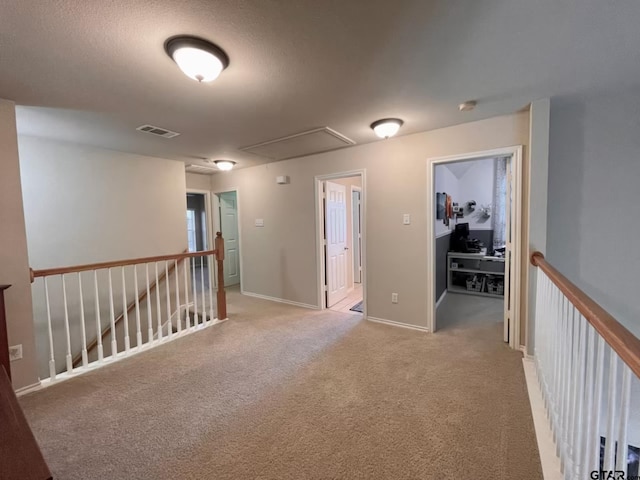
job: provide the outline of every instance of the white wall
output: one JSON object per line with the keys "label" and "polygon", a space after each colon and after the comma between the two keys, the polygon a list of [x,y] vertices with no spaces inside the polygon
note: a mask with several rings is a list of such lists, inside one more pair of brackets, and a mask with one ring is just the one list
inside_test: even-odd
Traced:
{"label": "white wall", "polygon": [[33,268],[44,268],[181,252],[186,247],[186,194],[184,164],[180,162],[52,141],[33,137],[19,136],[20,159],[29,255]]}
{"label": "white wall", "polygon": [[210,191],[211,186],[211,175],[206,175],[190,173],[186,173],[186,185],[187,189],[204,190]]}
{"label": "white wall", "polygon": [[638,266],[640,262],[640,249],[638,245],[640,232],[640,97],[622,92],[584,98],[577,98],[551,102],[549,165],[549,185],[547,259],[564,274],[598,302],[636,335],[640,337],[640,303],[638,299]]}
{"label": "white wall", "polygon": [[470,200],[475,200],[477,204],[474,212],[457,221],[469,223],[470,230],[492,230],[492,218],[484,218],[478,214],[479,210],[482,205],[492,205],[494,202],[495,184],[495,159],[485,159],[468,162],[464,162],[470,165],[468,170],[460,177],[458,185],[457,200],[462,207]]}
{"label": "white wall", "polygon": [[[237,186],[240,190],[241,223],[243,235],[243,283],[247,291],[312,305],[318,305],[314,176],[366,169],[365,200],[367,204],[367,261],[368,312],[370,316],[426,327],[426,309],[425,292],[430,288],[426,260],[426,200],[427,190],[426,179],[427,159],[434,157],[466,153],[528,143],[529,131],[528,111],[452,127],[380,141],[336,151],[213,175],[211,180],[214,191]],[[275,184],[276,175],[290,175],[291,184],[283,186]],[[401,225],[404,212],[412,214],[412,225]],[[253,225],[256,218],[264,218],[265,226],[259,229]],[[399,304],[391,304],[391,292],[399,292]]]}
{"label": "white wall", "polygon": [[[20,165],[29,256],[31,268],[39,269],[177,253],[182,252],[187,246],[186,223],[186,194],[184,164],[180,162],[46,140],[32,137],[19,136]],[[48,352],[45,315],[41,282],[34,284],[34,313],[40,370],[44,375]],[[54,335],[58,340],[56,347],[59,357],[64,357],[63,327],[58,286],[51,285],[54,323]],[[74,327],[71,333],[73,345],[80,345],[78,307],[70,308],[71,323]],[[120,272],[114,270],[114,283],[116,316],[122,311]],[[96,334],[92,311],[87,309],[87,328],[92,339]],[[108,322],[108,303],[103,296],[101,303],[103,325]],[[71,291],[71,286],[77,285],[77,279],[68,279],[71,306],[78,303]],[[129,300],[133,299],[133,284],[130,277],[127,281]],[[94,290],[87,277],[86,296]],[[102,271],[99,281],[106,282]]]}
{"label": "white wall", "polygon": [[0,284],[13,285],[5,291],[8,337],[10,345],[23,345],[23,359],[11,363],[12,379],[15,389],[33,384],[37,381],[36,368],[36,353],[32,317],[31,290],[22,197],[21,188],[15,113],[15,105],[11,101],[0,100]]}
{"label": "white wall", "polygon": [[495,159],[482,159],[437,165],[435,169],[435,184],[436,192],[445,192],[452,196],[452,201],[457,203],[464,208],[469,200],[475,200],[477,205],[475,211],[459,219],[451,219],[449,228],[440,220],[436,220],[436,236],[440,236],[453,230],[456,223],[469,223],[470,230],[492,230],[492,218],[485,219],[478,214],[481,205],[492,205],[494,200],[495,184]]}

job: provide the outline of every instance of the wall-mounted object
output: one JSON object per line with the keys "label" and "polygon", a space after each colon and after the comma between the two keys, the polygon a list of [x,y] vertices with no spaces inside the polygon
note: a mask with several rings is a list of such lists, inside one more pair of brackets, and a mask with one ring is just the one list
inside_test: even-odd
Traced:
{"label": "wall-mounted object", "polygon": [[446,215],[446,192],[436,192],[436,220],[444,220]]}
{"label": "wall-mounted object", "polygon": [[289,184],[290,182],[289,176],[277,176],[276,179],[276,183],[279,184]]}
{"label": "wall-mounted object", "polygon": [[255,219],[255,226],[258,227],[264,227],[264,220],[262,219]]}

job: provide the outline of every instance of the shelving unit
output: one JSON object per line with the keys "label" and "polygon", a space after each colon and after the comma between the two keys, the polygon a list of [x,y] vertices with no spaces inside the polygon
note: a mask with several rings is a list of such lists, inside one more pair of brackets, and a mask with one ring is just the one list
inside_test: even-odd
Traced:
{"label": "shelving unit", "polygon": [[505,264],[505,259],[501,257],[486,256],[486,249],[478,253],[467,253],[449,252],[447,256],[447,289],[451,292],[490,297],[497,298],[504,298],[504,294],[489,293],[486,289],[485,283],[481,291],[468,290],[466,286],[466,280],[475,277],[479,280],[493,278],[496,280],[502,280],[504,286]]}

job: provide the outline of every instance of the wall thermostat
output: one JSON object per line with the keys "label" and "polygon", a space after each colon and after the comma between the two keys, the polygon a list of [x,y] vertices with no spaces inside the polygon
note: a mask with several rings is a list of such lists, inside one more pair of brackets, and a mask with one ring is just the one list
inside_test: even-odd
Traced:
{"label": "wall thermostat", "polygon": [[289,176],[277,176],[276,179],[276,183],[279,184],[288,184],[289,182]]}

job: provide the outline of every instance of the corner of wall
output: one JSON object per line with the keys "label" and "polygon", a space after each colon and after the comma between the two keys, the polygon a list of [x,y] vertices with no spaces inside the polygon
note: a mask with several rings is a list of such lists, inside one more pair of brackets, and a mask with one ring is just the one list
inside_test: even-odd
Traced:
{"label": "corner of wall", "polygon": [[37,372],[33,316],[26,233],[21,184],[16,125],[15,103],[0,99],[0,246],[0,284],[12,285],[5,292],[8,336],[10,345],[22,344],[23,350],[23,358],[11,364],[12,381],[15,389],[37,383]]}

